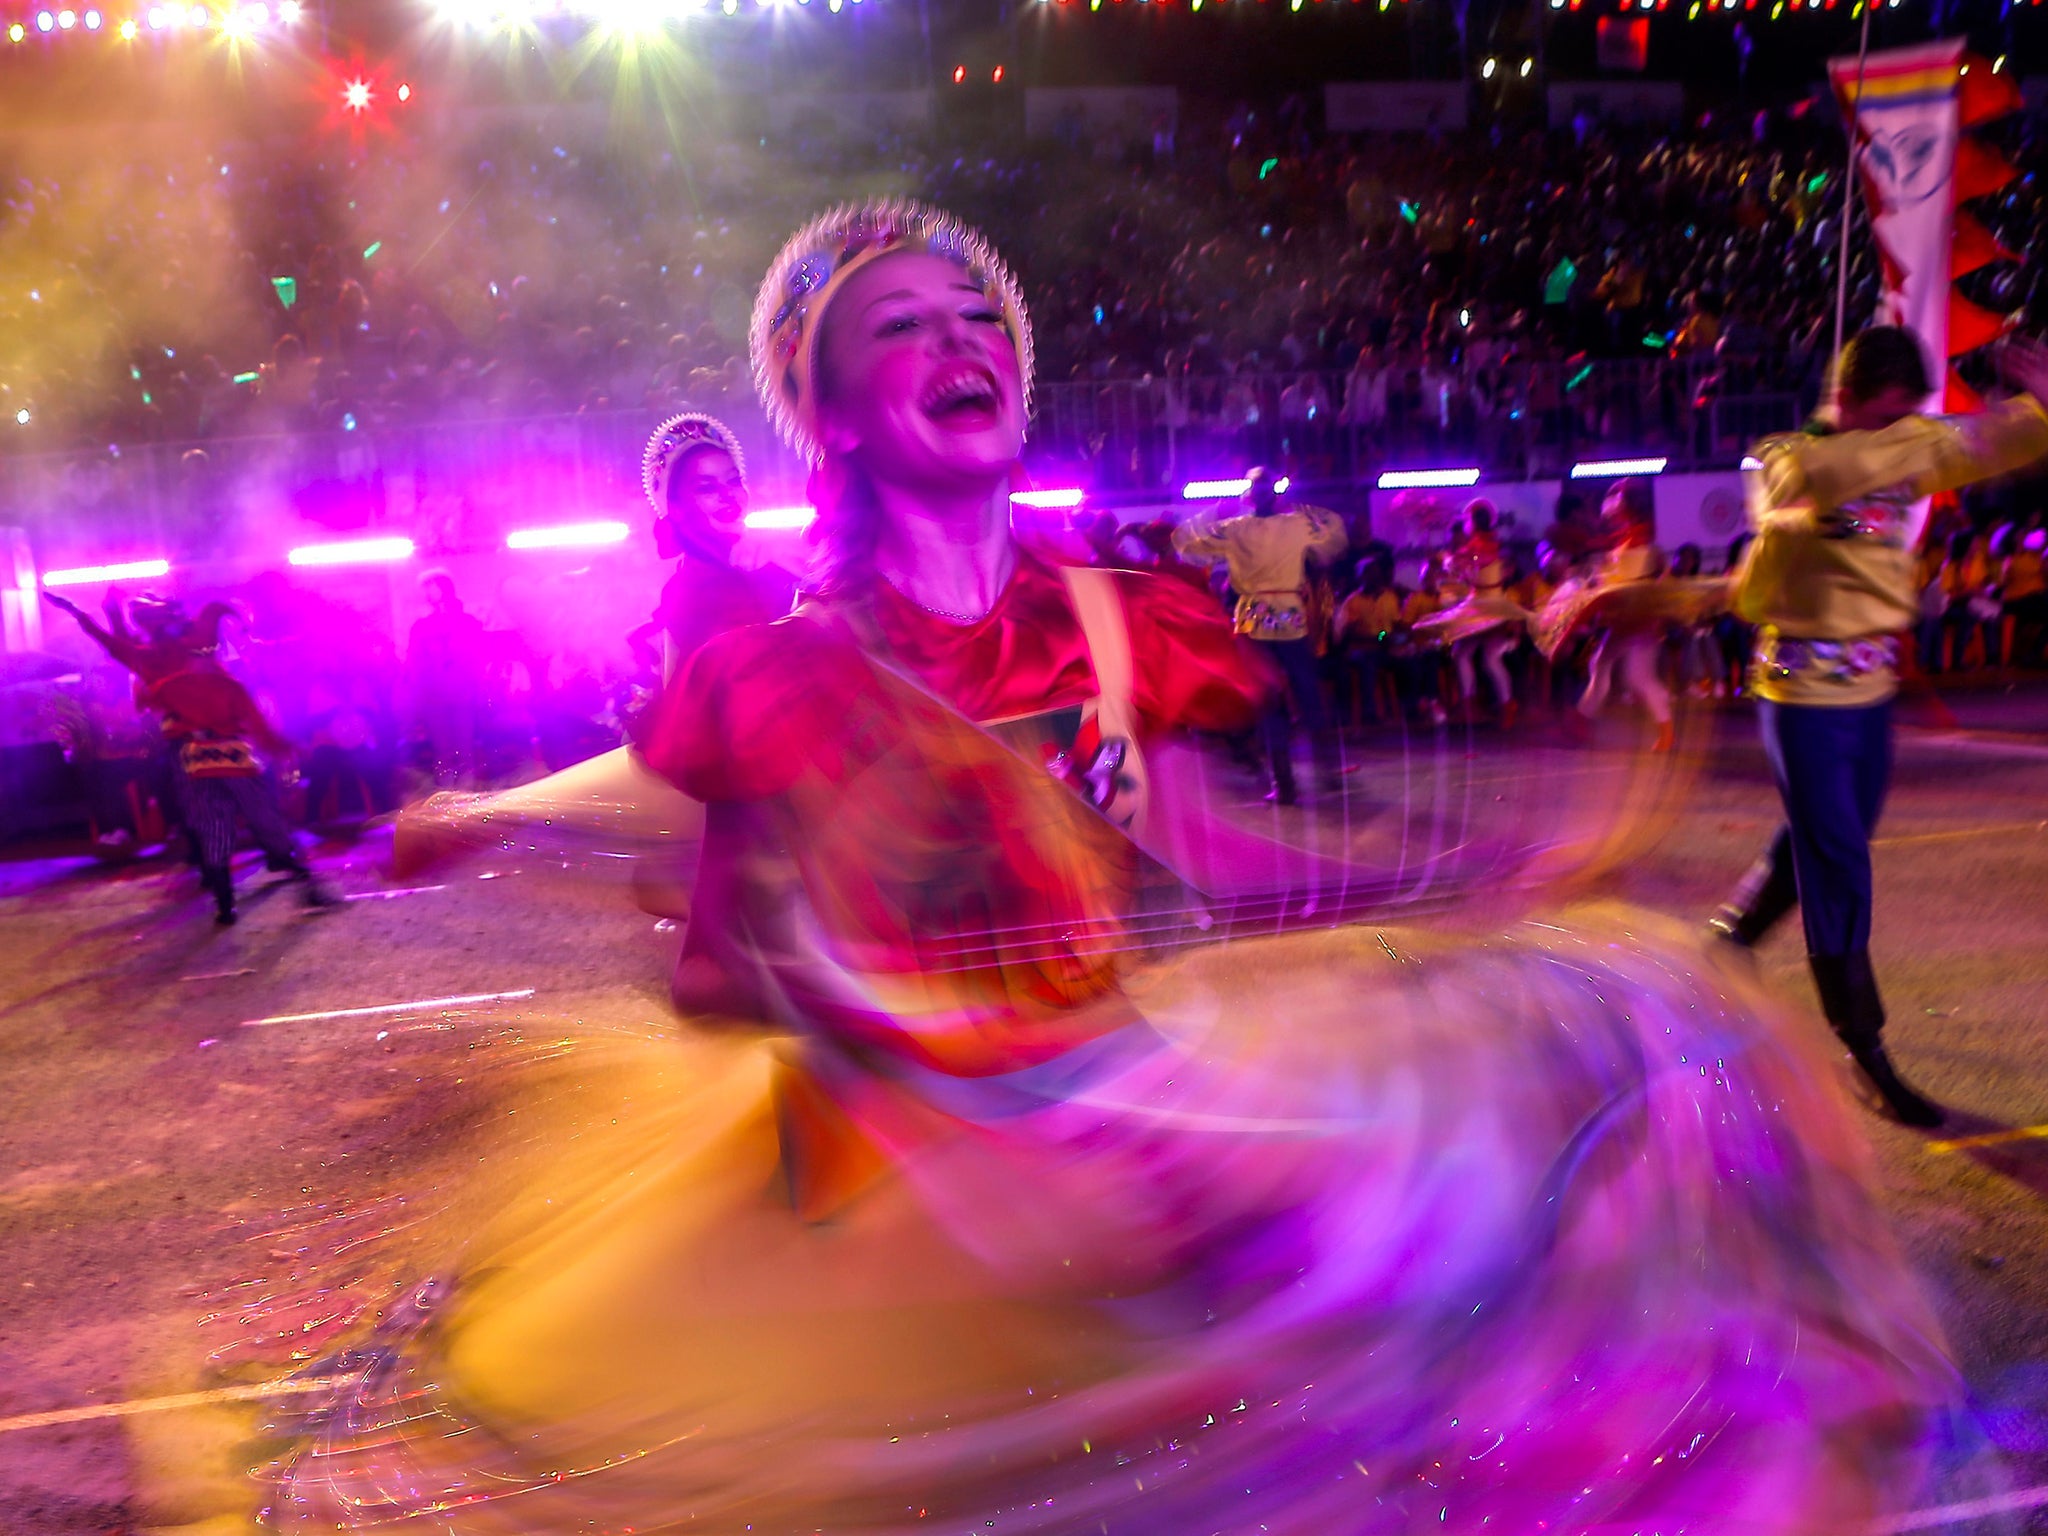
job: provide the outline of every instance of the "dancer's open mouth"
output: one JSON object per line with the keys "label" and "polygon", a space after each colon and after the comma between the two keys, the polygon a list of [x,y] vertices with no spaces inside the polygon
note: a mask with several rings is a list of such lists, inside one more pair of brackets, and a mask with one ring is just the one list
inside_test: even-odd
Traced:
{"label": "dancer's open mouth", "polygon": [[1000,418],[1001,398],[995,375],[984,364],[962,363],[945,370],[926,388],[920,400],[920,407],[933,422],[955,429],[978,430],[995,425]]}

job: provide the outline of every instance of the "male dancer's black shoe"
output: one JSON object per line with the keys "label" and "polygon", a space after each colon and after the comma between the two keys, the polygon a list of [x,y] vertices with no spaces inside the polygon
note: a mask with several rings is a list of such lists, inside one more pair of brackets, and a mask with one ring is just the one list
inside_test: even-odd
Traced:
{"label": "male dancer's black shoe", "polygon": [[238,920],[234,898],[233,876],[230,869],[224,867],[219,869],[201,869],[202,883],[215,900],[215,923],[219,926],[233,926]]}
{"label": "male dancer's black shoe", "polygon": [[1754,947],[1797,903],[1796,883],[1789,856],[1777,859],[1775,847],[1753,865],[1729,900],[1720,906],[1706,924],[1711,936],[1746,949]]}
{"label": "male dancer's black shoe", "polygon": [[1808,956],[1827,1021],[1842,1041],[1875,1107],[1902,1125],[1928,1130],[1944,1124],[1946,1112],[1902,1080],[1880,1041],[1885,1015],[1867,952],[1861,951],[1844,956]]}

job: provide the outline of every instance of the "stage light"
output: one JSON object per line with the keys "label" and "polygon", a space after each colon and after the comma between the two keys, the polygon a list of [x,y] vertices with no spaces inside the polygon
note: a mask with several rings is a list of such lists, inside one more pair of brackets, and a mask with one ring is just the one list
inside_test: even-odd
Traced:
{"label": "stage light", "polygon": [[1525,58],[1520,65],[1519,74],[1521,78],[1526,79],[1530,77],[1533,71],[1533,58]]}
{"label": "stage light", "polygon": [[30,410],[24,407],[17,410],[15,418],[18,425],[23,426],[30,424],[32,417]]}
{"label": "stage light", "polygon": [[84,14],[83,20],[88,31],[96,31],[100,29],[102,24],[102,17],[100,12],[96,10],[87,10]]}
{"label": "stage light", "polygon": [[35,21],[39,32],[48,33],[55,29],[55,16],[50,12],[45,10],[38,13]]}
{"label": "stage light", "polygon": [[1569,477],[1575,480],[1583,479],[1614,478],[1628,476],[1653,476],[1663,473],[1669,461],[1661,456],[1640,458],[1590,461],[1573,464]]}
{"label": "stage light", "polygon": [[164,8],[160,6],[151,6],[146,14],[147,25],[153,30],[161,30],[166,26],[169,19]]}
{"label": "stage light", "polygon": [[9,40],[14,43],[21,43],[25,37],[25,28],[18,22],[10,25],[8,32]]}
{"label": "stage light", "polygon": [[262,27],[267,25],[270,19],[267,5],[260,3],[248,6],[245,13],[248,20],[256,27]]}
{"label": "stage light", "polygon": [[279,20],[286,25],[295,25],[299,20],[302,13],[302,8],[298,0],[283,0],[278,9]]}
{"label": "stage light", "polygon": [[1012,493],[1010,500],[1014,504],[1037,508],[1070,508],[1080,505],[1085,499],[1085,491],[1078,488],[1033,490]]}
{"label": "stage light", "polygon": [[628,524],[616,521],[601,521],[512,531],[506,538],[507,549],[520,550],[600,546],[623,542],[631,534]]}
{"label": "stage light", "polygon": [[1491,80],[1494,76],[1498,68],[1497,59],[1490,57],[1484,60],[1481,71],[1482,79]]}
{"label": "stage light", "polygon": [[415,551],[414,541],[403,537],[388,537],[297,547],[287,553],[288,564],[297,567],[336,566],[354,564],[398,562],[411,558]]}
{"label": "stage light", "polygon": [[1274,484],[1273,488],[1276,495],[1285,495],[1291,487],[1291,477],[1281,476]]}
{"label": "stage light", "polygon": [[397,89],[396,95],[399,102],[406,103],[411,99],[412,90],[409,84],[401,84]]}
{"label": "stage light", "polygon": [[81,565],[66,571],[43,571],[43,585],[47,587],[83,587],[106,581],[146,581],[171,574],[171,562],[167,560],[128,560],[116,565]]}
{"label": "stage light", "polygon": [[1001,65],[996,65],[992,72],[992,83],[999,84],[1002,82],[1005,76],[1005,68]]}
{"label": "stage light", "polygon": [[58,13],[58,26],[64,30],[71,30],[76,26],[78,18],[75,12],[67,8]]}
{"label": "stage light", "polygon": [[722,0],[721,7],[722,13],[729,17],[736,15],[738,8],[738,0]]}
{"label": "stage light", "polygon": [[759,509],[745,515],[743,525],[749,529],[762,530],[796,530],[808,527],[816,517],[815,508],[806,505]]}
{"label": "stage light", "polygon": [[2006,55],[2000,55],[1995,58],[1992,65],[1993,74],[2002,73],[2004,67],[2006,62]]}
{"label": "stage light", "polygon": [[953,72],[952,79],[955,84],[960,84],[964,83],[966,75],[965,65],[958,65]]}
{"label": "stage light", "polygon": [[1482,474],[1478,467],[1384,472],[1378,477],[1377,486],[1382,489],[1462,487],[1476,485]]}
{"label": "stage light", "polygon": [[187,15],[186,20],[188,24],[195,28],[204,28],[210,23],[211,17],[206,7],[195,5]]}
{"label": "stage light", "polygon": [[1241,496],[1250,484],[1248,476],[1233,479],[1201,480],[1188,482],[1182,488],[1182,498],[1186,500],[1213,499]]}
{"label": "stage light", "polygon": [[343,90],[343,101],[346,109],[360,114],[368,109],[374,99],[370,84],[360,79],[348,81]]}

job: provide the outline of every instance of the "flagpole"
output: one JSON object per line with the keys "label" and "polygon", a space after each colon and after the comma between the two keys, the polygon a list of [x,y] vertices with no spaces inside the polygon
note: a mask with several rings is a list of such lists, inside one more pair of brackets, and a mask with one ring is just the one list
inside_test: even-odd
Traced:
{"label": "flagpole", "polygon": [[1875,0],[1864,0],[1856,79],[1847,122],[1848,153],[1844,185],[1833,355],[1839,359],[1845,340],[1847,291],[1861,99],[1863,93],[1870,35],[1871,16]]}

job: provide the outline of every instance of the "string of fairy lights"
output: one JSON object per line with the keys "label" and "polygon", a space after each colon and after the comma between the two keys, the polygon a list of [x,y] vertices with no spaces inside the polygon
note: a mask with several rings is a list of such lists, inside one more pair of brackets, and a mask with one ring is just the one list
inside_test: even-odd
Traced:
{"label": "string of fairy lights", "polygon": [[303,15],[301,0],[281,0],[274,6],[260,2],[247,4],[153,4],[120,14],[95,6],[45,6],[7,24],[6,35],[10,44],[21,45],[36,39],[56,41],[79,37],[105,37],[131,43],[150,34],[170,36],[192,33],[206,33],[248,38],[262,32],[296,27]]}
{"label": "string of fairy lights", "polygon": [[[652,35],[702,16],[814,9],[836,14],[880,0],[438,0],[432,11],[443,22],[465,32],[518,32],[553,22],[588,25],[616,35]],[[170,0],[117,13],[96,5],[47,5],[6,24],[5,35],[12,45],[95,36],[134,42],[145,37],[208,34],[236,39],[296,28],[305,13],[303,0],[191,3]],[[1688,20],[1762,12],[1772,19],[1842,10],[1859,19],[1866,8],[1898,10],[1904,0],[1592,0],[1546,0],[1549,11],[1575,14],[1587,9],[1644,17],[1682,10]],[[1371,8],[1383,12],[1424,0],[1034,0],[1048,12],[1162,12],[1183,7],[1189,12],[1323,12]],[[2006,8],[2042,6],[2047,0],[2005,0]]]}
{"label": "string of fairy lights", "polygon": [[[136,6],[46,5],[6,23],[6,38],[14,45],[104,37],[132,43],[152,35],[172,38],[197,34],[245,38],[297,27],[306,11],[302,0],[245,3],[229,0],[189,4],[173,1]],[[781,10],[817,10],[835,14],[867,5],[874,0],[445,0],[434,9],[442,20],[466,31],[519,31],[552,22],[588,25],[615,34],[652,34],[699,17]]]}
{"label": "string of fairy lights", "polygon": [[[1674,0],[1600,0],[1589,6],[1586,0],[1546,0],[1549,11],[1576,14],[1585,11],[1640,16],[1682,11],[1690,21],[1725,13],[1766,11],[1772,21],[1803,13],[1847,11],[1852,19],[1860,18],[1867,5],[1872,10],[1897,10],[1904,0]],[[1423,0],[1035,0],[1035,6],[1055,14],[1070,10],[1094,12],[1162,12],[1183,8],[1192,13],[1285,11],[1314,13],[1369,8],[1382,12]],[[2003,9],[2048,4],[2048,0],[2002,0]]]}

